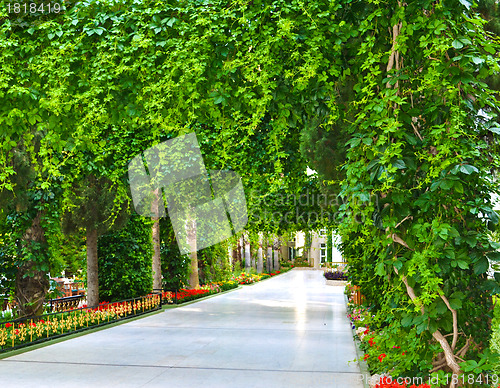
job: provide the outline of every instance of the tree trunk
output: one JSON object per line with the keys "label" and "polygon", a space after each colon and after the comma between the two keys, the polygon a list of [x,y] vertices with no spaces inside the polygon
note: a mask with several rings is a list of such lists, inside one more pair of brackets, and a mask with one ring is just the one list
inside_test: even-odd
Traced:
{"label": "tree trunk", "polygon": [[276,239],[275,237],[273,246],[274,260],[274,271],[280,270],[278,269],[280,268],[279,261],[279,257],[280,241],[277,237]]}
{"label": "tree trunk", "polygon": [[240,238],[238,245],[238,249],[240,252],[240,262],[242,269],[247,267],[247,265],[245,262],[243,265],[243,260],[245,260],[245,241],[242,234],[242,236]]}
{"label": "tree trunk", "polygon": [[[36,268],[35,262],[31,261],[25,261],[18,269],[16,276],[16,282],[15,297],[19,310],[19,317],[25,317],[43,314],[43,305],[50,286],[46,271],[41,271]],[[23,245],[31,251],[33,244],[37,245],[45,243],[44,231],[40,223],[42,214],[43,213],[39,212],[28,229],[23,237]]]}
{"label": "tree trunk", "polygon": [[250,243],[245,237],[244,242],[244,248],[245,266],[245,270],[248,271],[249,271],[252,266],[251,267],[250,248]]}
{"label": "tree trunk", "polygon": [[273,265],[272,246],[269,237],[267,239],[267,258],[266,262],[267,272],[270,273],[273,271]]}
{"label": "tree trunk", "polygon": [[262,249],[263,240],[262,242],[263,238],[262,235],[259,235],[259,246],[257,256],[257,271],[258,273],[262,273],[263,271],[263,247]]}
{"label": "tree trunk", "polygon": [[251,248],[249,245],[250,255],[250,263],[251,263],[250,265],[252,269],[256,269],[256,264],[255,255],[252,255],[251,252]]}
{"label": "tree trunk", "polygon": [[199,288],[199,280],[198,267],[196,233],[196,219],[188,219],[187,224],[187,237],[191,252],[189,256],[190,256],[190,264],[189,287],[195,289]]}
{"label": "tree trunk", "polygon": [[233,268],[233,250],[231,244],[230,246],[229,244],[228,249],[229,265],[232,272]]}
{"label": "tree trunk", "polygon": [[258,273],[262,273],[263,271],[263,250],[262,246],[259,246],[257,256],[257,271]]}
{"label": "tree trunk", "polygon": [[98,270],[98,260],[97,247],[98,238],[97,229],[93,228],[87,228],[86,231],[87,264],[87,305],[90,307],[97,306],[99,303],[99,293]]}
{"label": "tree trunk", "polygon": [[160,235],[159,212],[159,189],[156,189],[154,192],[155,197],[151,207],[152,212],[156,216],[152,217],[154,222],[152,228],[153,251],[152,262],[153,291],[157,291],[162,289],[162,274],[161,267],[160,244]]}

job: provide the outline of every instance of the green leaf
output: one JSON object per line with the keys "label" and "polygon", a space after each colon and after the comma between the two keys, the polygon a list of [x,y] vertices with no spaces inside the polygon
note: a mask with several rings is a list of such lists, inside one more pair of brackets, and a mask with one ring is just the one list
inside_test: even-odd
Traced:
{"label": "green leaf", "polygon": [[441,181],[440,186],[442,189],[447,190],[451,189],[453,187],[454,183],[453,181],[448,179],[445,179]]}
{"label": "green leaf", "polygon": [[221,95],[219,95],[214,98],[214,103],[216,104],[220,104],[225,101],[225,98]]}
{"label": "green leaf", "polygon": [[500,261],[500,252],[496,251],[494,252],[487,253],[487,256],[489,260],[494,261]]}
{"label": "green leaf", "polygon": [[454,299],[449,299],[449,303],[452,309],[460,309],[462,306],[462,300],[457,298],[452,298]]}
{"label": "green leaf", "polygon": [[405,163],[404,161],[399,159],[400,160],[396,160],[392,165],[398,169],[405,169],[406,167]]}
{"label": "green leaf", "polygon": [[461,4],[465,6],[467,9],[468,10],[469,10],[472,4],[467,0],[459,0]]}
{"label": "green leaf", "polygon": [[350,147],[354,147],[353,148],[357,146],[361,143],[361,139],[356,137],[357,138],[353,138],[346,142],[346,145],[350,145]]}
{"label": "green leaf", "polygon": [[173,17],[169,19],[166,24],[168,25],[166,26],[172,27],[173,25],[177,20],[177,19]]}
{"label": "green leaf", "polygon": [[463,47],[462,41],[461,43],[459,40],[455,39],[452,43],[452,45],[455,49],[459,49]]}
{"label": "green leaf", "polygon": [[481,274],[486,273],[489,267],[489,262],[487,258],[483,256],[474,264],[474,272],[476,275],[480,275]]}
{"label": "green leaf", "polygon": [[436,311],[441,315],[442,315],[447,311],[447,307],[445,303],[440,299],[438,302],[436,307]]}
{"label": "green leaf", "polygon": [[480,64],[486,61],[482,58],[476,57],[472,57],[472,60],[474,64]]}
{"label": "green leaf", "polygon": [[383,262],[379,262],[376,267],[375,272],[376,274],[380,276],[384,276],[386,275],[385,266]]}
{"label": "green leaf", "polygon": [[458,260],[457,263],[460,268],[466,270],[464,269],[468,269],[469,266],[467,262],[463,260]]}
{"label": "green leaf", "polygon": [[459,169],[462,173],[469,175],[472,173],[476,173],[480,171],[475,167],[471,165],[461,165]]}
{"label": "green leaf", "polygon": [[477,244],[477,238],[473,236],[467,236],[463,237],[464,241],[472,248],[474,248]]}
{"label": "green leaf", "polygon": [[413,321],[413,317],[410,315],[406,315],[401,321],[401,325],[404,327],[408,327],[412,325]]}
{"label": "green leaf", "polygon": [[463,292],[461,291],[457,291],[453,292],[450,296],[451,299],[464,299],[465,296]]}

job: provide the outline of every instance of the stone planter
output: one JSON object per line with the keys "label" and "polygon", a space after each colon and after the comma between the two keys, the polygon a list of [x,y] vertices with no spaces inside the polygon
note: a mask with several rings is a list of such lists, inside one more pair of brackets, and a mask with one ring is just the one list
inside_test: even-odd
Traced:
{"label": "stone planter", "polygon": [[345,286],[347,282],[346,281],[338,280],[326,280],[326,285],[333,286]]}

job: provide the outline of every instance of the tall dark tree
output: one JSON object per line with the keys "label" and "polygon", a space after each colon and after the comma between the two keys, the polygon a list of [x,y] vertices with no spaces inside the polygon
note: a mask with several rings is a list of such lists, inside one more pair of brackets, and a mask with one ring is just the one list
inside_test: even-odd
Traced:
{"label": "tall dark tree", "polygon": [[82,228],[86,230],[87,264],[87,305],[92,306],[99,304],[98,254],[98,237],[111,229],[121,227],[125,222],[129,214],[129,203],[120,201],[117,185],[105,177],[89,174],[75,184],[71,196],[72,207],[65,212],[63,222],[65,232],[70,233]]}
{"label": "tall dark tree", "polygon": [[49,289],[49,275],[50,265],[49,248],[46,236],[47,226],[52,224],[45,222],[54,215],[57,219],[57,204],[50,188],[42,188],[40,181],[44,176],[37,167],[41,163],[37,155],[43,133],[38,131],[33,131],[31,136],[32,142],[32,148],[28,148],[24,142],[18,142],[15,147],[8,153],[9,167],[13,173],[9,187],[3,186],[0,192],[0,221],[4,242],[2,246],[2,258],[5,262],[3,267],[11,271],[5,271],[6,283],[10,283],[9,292],[13,292],[17,303],[19,317],[43,314],[43,305]]}

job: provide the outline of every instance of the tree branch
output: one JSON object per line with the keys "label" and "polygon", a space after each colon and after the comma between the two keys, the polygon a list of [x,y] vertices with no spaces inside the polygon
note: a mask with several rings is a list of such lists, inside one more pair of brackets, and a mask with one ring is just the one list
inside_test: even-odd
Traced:
{"label": "tree branch", "polygon": [[[461,370],[455,359],[455,356],[447,340],[439,330],[436,330],[432,335],[435,340],[440,344],[445,356],[446,364],[452,371],[454,373],[458,375],[461,374]],[[403,275],[402,280],[406,287],[408,295],[414,303],[417,303],[417,298],[414,290],[409,284],[407,279],[405,275]],[[425,310],[423,305],[419,303],[420,310],[423,316],[425,314]],[[393,268],[398,276],[399,273],[396,267]],[[451,382],[450,388],[454,388],[455,384]]]}
{"label": "tree branch", "polygon": [[458,338],[458,328],[457,313],[455,309],[451,308],[450,304],[448,300],[443,294],[439,293],[440,296],[450,311],[451,311],[453,320],[453,338],[451,348],[453,352],[455,349]]}

